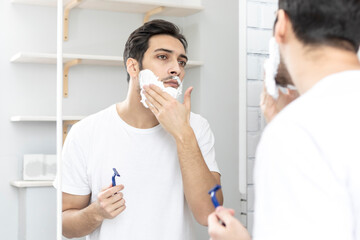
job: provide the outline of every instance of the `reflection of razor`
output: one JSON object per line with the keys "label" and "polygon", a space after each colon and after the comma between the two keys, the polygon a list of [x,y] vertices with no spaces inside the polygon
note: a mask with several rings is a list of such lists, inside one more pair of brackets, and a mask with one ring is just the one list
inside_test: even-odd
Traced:
{"label": "reflection of razor", "polygon": [[220,205],[217,200],[216,196],[216,192],[220,189],[221,189],[221,186],[219,185],[217,185],[209,191],[208,194],[210,194],[211,198],[212,201],[215,208],[219,206]]}
{"label": "reflection of razor", "polygon": [[120,175],[115,168],[113,168],[114,174],[112,177],[112,185],[113,187],[117,185],[116,184],[115,178],[116,176],[120,177]]}

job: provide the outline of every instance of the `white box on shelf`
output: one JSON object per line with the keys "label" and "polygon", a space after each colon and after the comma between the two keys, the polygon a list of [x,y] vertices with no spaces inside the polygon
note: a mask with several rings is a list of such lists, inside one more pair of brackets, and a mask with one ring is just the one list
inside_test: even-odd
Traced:
{"label": "white box on shelf", "polygon": [[56,155],[34,154],[25,154],[23,160],[23,180],[54,180],[56,175]]}

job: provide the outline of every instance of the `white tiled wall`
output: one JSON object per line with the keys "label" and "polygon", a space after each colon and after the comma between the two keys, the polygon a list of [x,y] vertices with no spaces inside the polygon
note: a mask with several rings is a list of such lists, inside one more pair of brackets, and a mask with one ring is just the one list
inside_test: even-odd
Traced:
{"label": "white tiled wall", "polygon": [[248,159],[247,164],[247,195],[247,226],[250,232],[252,232],[253,226],[254,198],[253,170],[256,148],[260,138],[262,130],[265,125],[264,120],[259,106],[261,90],[263,86],[262,82],[263,76],[263,63],[268,53],[268,41],[272,35],[272,29],[275,18],[275,12],[277,9],[277,0],[247,0],[247,51],[247,88],[248,94],[247,103],[248,107],[247,126],[247,155]]}

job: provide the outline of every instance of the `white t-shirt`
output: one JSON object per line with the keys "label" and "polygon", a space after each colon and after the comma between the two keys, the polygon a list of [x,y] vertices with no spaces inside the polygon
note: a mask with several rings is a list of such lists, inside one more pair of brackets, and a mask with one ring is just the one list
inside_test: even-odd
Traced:
{"label": "white t-shirt", "polygon": [[[193,222],[189,208],[184,196],[182,179],[175,141],[173,137],[162,128],[160,124],[150,129],[137,129],[124,122],[117,113],[115,104],[100,112],[86,118],[73,126],[67,137],[63,151],[63,168],[62,191],[73,195],[86,195],[91,193],[91,202],[95,202],[101,189],[111,184],[114,167],[122,177],[116,177],[116,183],[125,185],[123,192],[126,203],[126,209],[119,215],[113,219],[103,221],[102,225],[86,238],[93,240],[107,240],[111,239],[132,240],[177,240],[193,239],[192,226]],[[194,130],[198,143],[206,163],[210,171],[219,172],[215,158],[214,137],[207,121],[199,115],[191,113],[190,120],[191,125]]]}
{"label": "white t-shirt", "polygon": [[287,107],[266,127],[258,147],[255,168],[255,218],[253,235],[255,240],[316,240],[360,240],[360,71],[346,71],[326,77]]}

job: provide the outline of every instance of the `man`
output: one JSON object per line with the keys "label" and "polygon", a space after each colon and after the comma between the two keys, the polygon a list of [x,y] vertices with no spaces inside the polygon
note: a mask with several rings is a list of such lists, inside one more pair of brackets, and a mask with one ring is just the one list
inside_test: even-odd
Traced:
{"label": "man", "polygon": [[[299,98],[292,102],[275,117],[266,128],[258,147],[255,169],[255,206],[254,239],[328,239],[360,240],[360,150],[359,146],[360,126],[360,96],[358,92],[360,88],[360,64],[356,54],[360,41],[360,0],[329,0],[325,1],[303,0],[279,0],[279,8],[274,35],[280,47],[280,52],[291,77],[300,94]],[[246,230],[232,215],[232,211],[221,208],[209,216],[209,233],[212,240],[227,239],[251,239]],[[218,219],[225,223],[226,227],[219,224]]]}
{"label": "man", "polygon": [[260,107],[267,123],[268,123],[283,109],[291,102],[296,99],[299,95],[298,91],[294,89],[289,89],[287,85],[294,85],[284,63],[280,60],[277,73],[275,77],[275,81],[277,85],[282,87],[287,92],[284,92],[279,89],[278,92],[278,98],[274,99],[267,91],[265,84],[261,94]]}
{"label": "man", "polygon": [[[191,212],[200,224],[206,225],[208,216],[214,208],[206,191],[220,182],[220,175],[215,159],[214,138],[207,121],[197,114],[191,113],[190,96],[192,88],[186,90],[183,105],[156,86],[146,86],[145,96],[150,109],[144,107],[140,100],[139,72],[143,69],[151,70],[168,87],[178,88],[179,84],[169,79],[176,76],[182,81],[185,75],[185,67],[187,60],[186,52],[187,42],[176,26],[169,22],[161,20],[154,20],[143,25],[131,34],[125,46],[124,57],[129,83],[128,95],[125,100],[87,118],[74,125],[65,142],[63,153],[63,179],[62,183],[63,199],[63,235],[69,238],[88,235],[87,239],[146,239],[192,239]],[[116,179],[119,185],[110,186],[114,167],[119,173],[121,177]],[[217,195],[222,203],[222,192]]]}

